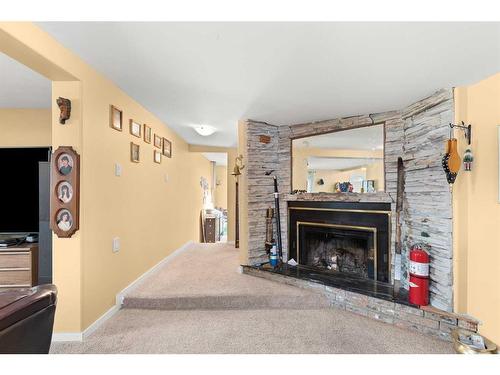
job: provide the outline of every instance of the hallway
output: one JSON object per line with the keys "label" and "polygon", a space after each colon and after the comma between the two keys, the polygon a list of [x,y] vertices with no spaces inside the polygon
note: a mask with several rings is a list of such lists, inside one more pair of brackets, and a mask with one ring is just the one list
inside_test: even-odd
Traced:
{"label": "hallway", "polygon": [[123,308],[82,343],[70,342],[52,344],[51,353],[323,353],[453,353],[451,344],[356,315],[349,312],[328,307],[327,301],[315,293],[238,273],[238,252],[229,244],[194,244],[176,255],[125,297]]}

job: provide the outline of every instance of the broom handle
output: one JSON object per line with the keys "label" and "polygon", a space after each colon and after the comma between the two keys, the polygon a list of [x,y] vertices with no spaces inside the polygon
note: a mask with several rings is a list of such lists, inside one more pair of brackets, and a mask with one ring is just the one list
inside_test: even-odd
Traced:
{"label": "broom handle", "polygon": [[278,253],[280,261],[282,261],[282,243],[281,232],[280,217],[279,196],[278,189],[277,176],[274,176],[274,192],[275,208],[276,212],[277,230],[277,237]]}

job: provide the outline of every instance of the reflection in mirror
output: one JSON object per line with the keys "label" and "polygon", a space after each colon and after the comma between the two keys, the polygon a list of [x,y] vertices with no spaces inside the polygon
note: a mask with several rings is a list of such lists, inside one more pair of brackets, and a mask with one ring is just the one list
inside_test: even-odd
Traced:
{"label": "reflection in mirror", "polygon": [[366,127],[347,130],[292,140],[292,190],[312,193],[329,192],[327,193],[344,192],[367,193],[384,191],[384,125],[375,125]]}

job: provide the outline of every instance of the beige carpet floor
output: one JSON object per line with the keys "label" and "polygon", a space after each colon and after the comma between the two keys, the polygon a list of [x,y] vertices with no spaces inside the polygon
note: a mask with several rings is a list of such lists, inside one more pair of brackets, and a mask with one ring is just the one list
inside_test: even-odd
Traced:
{"label": "beige carpet floor", "polygon": [[452,344],[366,318],[346,311],[325,307],[326,301],[316,293],[238,273],[238,252],[231,245],[219,244],[196,244],[176,256],[137,288],[126,296],[123,308],[83,342],[52,343],[51,353],[290,353],[453,353]]}
{"label": "beige carpet floor", "polygon": [[159,309],[167,310],[214,309],[264,309],[281,308],[300,309],[328,307],[328,301],[317,293],[239,273],[239,261],[238,250],[232,245],[221,243],[217,244],[194,244],[163,266],[145,282],[126,296],[123,303],[125,308]]}
{"label": "beige carpet floor", "polygon": [[451,344],[337,309],[299,310],[275,310],[175,311],[123,309],[84,342],[80,343],[52,343],[51,353],[212,353],[216,354],[229,353],[249,354],[256,353],[390,353],[453,353]]}

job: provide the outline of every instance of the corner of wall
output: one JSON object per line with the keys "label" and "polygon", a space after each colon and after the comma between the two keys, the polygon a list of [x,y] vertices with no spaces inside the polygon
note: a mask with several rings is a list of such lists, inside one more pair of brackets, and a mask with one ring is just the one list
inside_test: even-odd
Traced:
{"label": "corner of wall", "polygon": [[228,226],[227,230],[228,236],[227,241],[231,242],[235,241],[235,193],[236,195],[235,186],[235,178],[232,174],[234,169],[235,163],[235,159],[237,156],[238,151],[237,148],[229,148],[227,155],[227,207],[228,217]]}
{"label": "corner of wall", "polygon": [[[248,174],[248,169],[245,169],[239,178],[238,187],[238,192],[239,200],[238,198],[239,212],[238,218],[239,234],[239,256],[241,264],[248,264],[249,260],[249,256],[248,251],[249,247],[248,230]],[[238,155],[243,155],[243,162],[245,165],[248,161],[247,142],[248,121],[244,120],[240,120],[238,123]]]}
{"label": "corner of wall", "polygon": [[[453,187],[452,193],[453,209],[453,232],[454,284],[454,311],[460,313],[467,313],[467,255],[468,232],[463,229],[468,227],[468,180],[458,177]],[[458,123],[461,121],[467,121],[467,87],[456,87],[454,90],[454,123]],[[465,147],[464,143],[460,138],[458,142],[459,152],[462,156]]]}
{"label": "corner of wall", "polygon": [[[81,332],[83,328],[82,281],[82,247],[85,223],[81,220],[79,230],[70,238],[58,238],[54,233],[52,246],[53,260],[53,282],[57,285],[59,294],[57,311],[54,332]],[[60,146],[73,146],[83,159],[82,144],[82,100],[81,83],[77,81],[72,82],[62,81],[52,83],[52,145],[55,150]],[[72,101],[72,108],[71,117],[64,126],[59,124],[59,108],[55,103],[58,96],[66,97]],[[85,219],[82,210],[84,197],[84,190],[81,185],[80,206],[80,218]],[[81,177],[85,172],[85,163],[81,161]]]}

